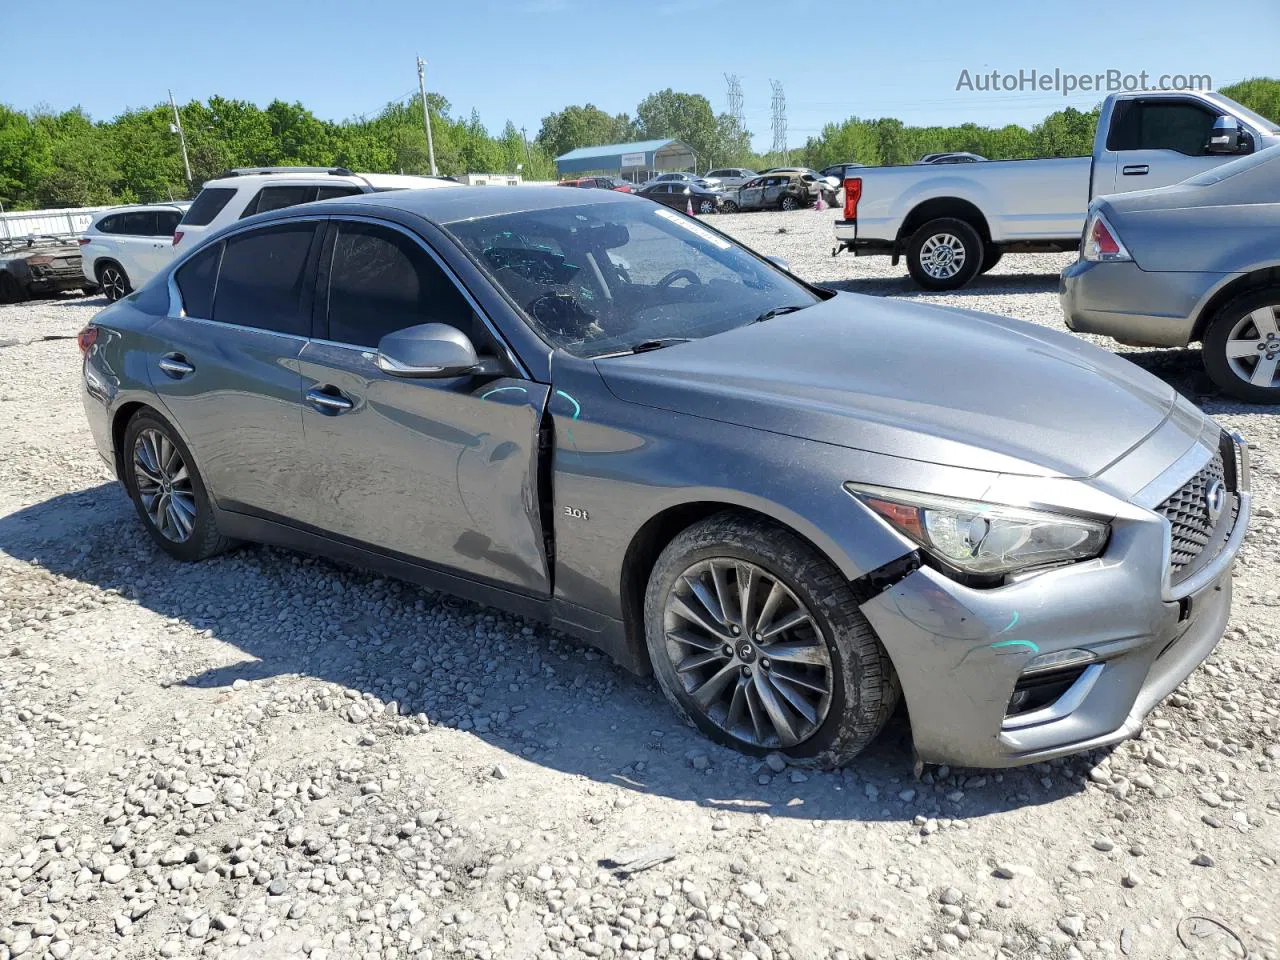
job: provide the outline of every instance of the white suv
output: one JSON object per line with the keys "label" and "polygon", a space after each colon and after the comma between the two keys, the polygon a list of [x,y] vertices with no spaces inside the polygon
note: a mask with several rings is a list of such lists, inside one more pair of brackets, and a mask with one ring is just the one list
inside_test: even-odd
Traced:
{"label": "white suv", "polygon": [[172,235],[172,247],[190,247],[205,235],[237,220],[258,213],[313,201],[380,191],[463,186],[451,178],[369,173],[355,173],[340,167],[278,167],[274,168],[241,168],[228,171],[219,178],[207,181]]}
{"label": "white suv", "polygon": [[97,213],[79,239],[82,269],[87,280],[98,286],[108,299],[114,302],[143,284],[167,265],[174,255],[171,238],[190,201],[172,203],[116,207]]}

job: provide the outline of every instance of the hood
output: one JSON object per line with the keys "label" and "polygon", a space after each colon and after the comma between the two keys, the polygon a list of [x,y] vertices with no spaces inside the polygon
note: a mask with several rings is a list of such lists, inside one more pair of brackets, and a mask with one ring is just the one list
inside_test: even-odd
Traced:
{"label": "hood", "polygon": [[853,294],[841,294],[815,306],[711,337],[642,354],[596,362],[609,389],[622,400],[805,439],[916,460],[1005,473],[1083,477],[1097,474],[1153,432],[1168,417],[1175,400],[1174,390],[1137,367],[1069,335],[1019,321],[979,313]]}

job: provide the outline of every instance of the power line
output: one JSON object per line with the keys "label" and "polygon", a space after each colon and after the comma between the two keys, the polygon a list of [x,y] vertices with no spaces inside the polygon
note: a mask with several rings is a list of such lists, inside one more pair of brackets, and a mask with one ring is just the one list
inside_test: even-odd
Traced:
{"label": "power line", "polygon": [[727,102],[728,114],[740,132],[744,128],[743,105],[743,94],[739,76],[725,73],[725,78],[728,86],[727,95]]}
{"label": "power line", "polygon": [[781,81],[770,80],[773,93],[771,98],[773,139],[772,152],[777,155],[784,166],[787,162],[787,134],[786,101]]}

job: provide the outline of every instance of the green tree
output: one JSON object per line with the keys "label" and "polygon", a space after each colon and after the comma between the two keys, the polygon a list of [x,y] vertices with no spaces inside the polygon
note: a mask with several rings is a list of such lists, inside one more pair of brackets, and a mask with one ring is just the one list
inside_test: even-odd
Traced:
{"label": "green tree", "polygon": [[1221,93],[1260,114],[1275,123],[1280,123],[1280,80],[1267,78],[1252,78],[1221,88]]}
{"label": "green tree", "polygon": [[589,103],[583,106],[569,106],[543,118],[536,140],[552,158],[559,156],[579,147],[624,142],[637,138],[635,126],[626,114],[610,115]]}

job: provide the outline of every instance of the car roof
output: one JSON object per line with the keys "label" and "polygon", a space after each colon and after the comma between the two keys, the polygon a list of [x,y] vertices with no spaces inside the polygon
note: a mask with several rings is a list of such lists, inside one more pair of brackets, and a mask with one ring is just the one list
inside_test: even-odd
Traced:
{"label": "car roof", "polygon": [[425,189],[370,193],[293,206],[261,215],[263,221],[286,218],[293,215],[324,213],[335,214],[340,208],[355,213],[372,214],[381,209],[407,212],[440,225],[507,214],[610,203],[652,203],[620,191],[568,190],[550,186],[464,187],[454,190]]}

